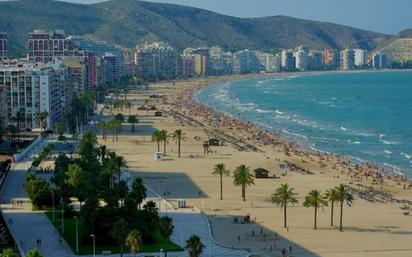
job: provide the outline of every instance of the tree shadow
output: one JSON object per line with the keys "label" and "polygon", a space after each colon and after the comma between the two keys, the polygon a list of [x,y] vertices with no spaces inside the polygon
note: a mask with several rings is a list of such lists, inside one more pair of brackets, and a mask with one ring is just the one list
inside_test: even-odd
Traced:
{"label": "tree shadow", "polygon": [[158,194],[159,194],[163,197],[170,199],[191,199],[208,198],[209,196],[199,188],[189,176],[182,172],[145,172],[139,171],[129,170],[131,176],[136,177],[141,177],[146,185]]}

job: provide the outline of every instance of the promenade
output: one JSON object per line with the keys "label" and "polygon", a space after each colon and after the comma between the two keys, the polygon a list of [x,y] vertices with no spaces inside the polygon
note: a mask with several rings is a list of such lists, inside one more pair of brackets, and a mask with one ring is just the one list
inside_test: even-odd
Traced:
{"label": "promenade", "polygon": [[[43,146],[50,142],[50,140],[42,140],[18,162],[14,166],[7,178],[1,193],[1,206],[5,220],[9,229],[17,244],[19,250],[23,256],[32,249],[37,248],[44,257],[71,257],[76,256],[71,249],[61,237],[58,232],[43,212],[36,212],[31,210],[31,205],[24,189],[24,182],[33,157],[42,150]],[[187,239],[193,234],[200,236],[206,248],[201,257],[237,257],[248,256],[247,252],[236,250],[228,249],[217,244],[210,236],[210,230],[206,219],[200,212],[192,211],[188,209],[168,210],[167,215],[173,218],[175,229],[171,239],[176,243],[183,247]],[[188,254],[184,252],[170,252],[167,256],[176,257],[184,257]],[[17,199],[24,202],[21,206],[12,205],[12,201]],[[165,209],[165,204],[161,204],[161,214],[166,216]],[[152,253],[149,255],[159,256],[161,253]],[[149,253],[143,253],[136,256],[145,256]],[[37,239],[41,239],[41,245],[37,244]],[[154,191],[151,197],[158,195]],[[129,254],[125,254],[126,257],[134,255]],[[162,203],[165,203],[162,198]]]}

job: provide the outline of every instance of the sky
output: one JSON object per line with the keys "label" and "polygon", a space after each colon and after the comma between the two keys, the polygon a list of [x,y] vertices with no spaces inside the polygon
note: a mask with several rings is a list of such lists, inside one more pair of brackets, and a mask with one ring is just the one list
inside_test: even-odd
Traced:
{"label": "sky", "polygon": [[[240,17],[258,17],[276,15],[285,15],[300,18],[331,22],[384,33],[393,34],[408,28],[412,28],[412,0],[151,0],[151,2],[159,2],[179,4],[197,7],[213,11],[224,14]],[[81,3],[93,3],[103,1],[101,0],[64,0],[67,1]]]}

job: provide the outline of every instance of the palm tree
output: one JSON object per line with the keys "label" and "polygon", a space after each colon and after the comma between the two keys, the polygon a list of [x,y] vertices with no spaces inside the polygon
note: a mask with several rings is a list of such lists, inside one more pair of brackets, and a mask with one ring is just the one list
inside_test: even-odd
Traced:
{"label": "palm tree", "polygon": [[[131,114],[131,106],[132,106],[130,102],[126,102],[126,106],[127,106],[129,113],[129,117]],[[125,99],[126,97],[126,92],[125,94]]]}
{"label": "palm tree", "polygon": [[14,250],[10,248],[5,248],[7,249],[3,249],[2,254],[1,252],[0,257],[17,257],[17,255]]}
{"label": "palm tree", "polygon": [[13,143],[15,143],[16,139],[17,127],[14,125],[12,124],[8,126],[8,130],[11,135]]}
{"label": "palm tree", "polygon": [[303,204],[306,207],[314,207],[315,210],[314,215],[314,228],[316,231],[317,227],[317,211],[319,207],[322,208],[324,207],[322,206],[327,206],[328,202],[327,203],[326,197],[321,194],[320,191],[316,190],[312,190],[305,198],[305,200]]}
{"label": "palm tree", "polygon": [[20,141],[20,136],[21,122],[25,120],[25,114],[22,112],[17,112],[16,115],[15,120],[17,123],[17,140]]}
{"label": "palm tree", "polygon": [[219,175],[220,177],[220,200],[223,200],[223,175],[228,176],[230,175],[230,171],[226,169],[225,164],[221,163],[214,165],[214,169],[212,173],[214,175]]}
{"label": "palm tree", "polygon": [[118,156],[115,152],[109,152],[109,161],[112,162],[113,175],[117,175],[118,181],[119,183],[120,181],[121,175],[123,167],[124,168],[128,168],[126,159],[122,156]]}
{"label": "palm tree", "polygon": [[135,125],[138,121],[136,117],[136,115],[132,115],[130,116],[129,116],[127,121],[132,125],[132,132],[136,131],[135,130]]}
{"label": "palm tree", "polygon": [[157,152],[160,152],[160,143],[162,140],[162,135],[161,131],[157,130],[153,132],[151,140],[152,142],[156,142],[157,144]]}
{"label": "palm tree", "polygon": [[336,192],[337,190],[336,197],[337,201],[340,202],[340,226],[339,230],[342,231],[343,231],[343,225],[342,227],[343,221],[343,206],[345,202],[345,201],[349,204],[351,204],[353,200],[353,196],[352,195],[348,189],[348,187],[342,184],[340,184],[340,185],[336,187]]}
{"label": "palm tree", "polygon": [[167,146],[169,136],[167,130],[164,130],[164,129],[160,131],[162,140],[164,145],[163,148],[163,153],[166,157],[166,144]]}
{"label": "palm tree", "polygon": [[56,131],[59,135],[61,137],[63,136],[64,128],[65,130],[64,125],[65,124],[61,121],[58,121],[55,125],[55,129]]}
{"label": "palm tree", "polygon": [[188,250],[189,256],[192,257],[198,257],[202,254],[203,250],[205,247],[201,241],[200,237],[196,235],[192,235],[186,242],[186,244],[185,249]]}
{"label": "palm tree", "polygon": [[178,144],[178,156],[180,159],[181,155],[181,141],[185,141],[186,139],[186,135],[181,129],[177,129],[172,135],[172,139]]}
{"label": "palm tree", "polygon": [[42,130],[43,133],[47,128],[48,126],[47,117],[48,119],[48,112],[44,111],[44,112],[39,113],[40,126]]}
{"label": "palm tree", "polygon": [[140,250],[140,246],[142,245],[142,238],[141,233],[137,230],[133,230],[131,231],[130,231],[126,238],[125,242],[128,247],[129,245],[130,250],[133,254],[134,257]]}
{"label": "palm tree", "polygon": [[26,255],[26,257],[43,257],[37,249],[33,249],[29,251]]}
{"label": "palm tree", "polygon": [[331,223],[330,221],[331,227],[333,227],[334,215],[334,203],[338,201],[337,196],[337,190],[335,188],[331,188],[326,191],[325,195],[327,199],[331,204]]}
{"label": "palm tree", "polygon": [[292,204],[298,203],[298,200],[294,197],[298,194],[296,193],[295,193],[293,188],[289,188],[289,184],[280,184],[282,185],[278,188],[277,188],[275,192],[272,196],[272,203],[279,205],[283,208],[284,212],[284,228],[287,228],[287,208],[288,204]]}
{"label": "palm tree", "polygon": [[255,185],[254,184],[254,180],[253,176],[250,171],[250,168],[245,166],[246,165],[241,165],[235,169],[233,179],[234,177],[234,182],[233,182],[235,186],[241,186],[242,190],[242,195],[243,201],[246,201],[246,190],[247,186]]}

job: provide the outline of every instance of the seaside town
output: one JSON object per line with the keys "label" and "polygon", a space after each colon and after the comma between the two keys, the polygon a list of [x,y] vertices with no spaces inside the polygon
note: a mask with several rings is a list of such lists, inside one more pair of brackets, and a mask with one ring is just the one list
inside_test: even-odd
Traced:
{"label": "seaside town", "polygon": [[361,162],[337,152],[331,153],[305,147],[292,137],[284,134],[280,127],[271,130],[255,122],[222,112],[195,99],[194,95],[210,86],[251,79],[286,78],[294,75],[371,73],[388,72],[409,73],[412,66],[412,38],[400,38],[385,46],[371,51],[359,48],[311,49],[303,45],[293,48],[238,49],[214,45],[195,46],[181,49],[161,40],[136,42],[136,48],[127,48],[90,37],[69,34],[58,28],[53,30],[37,29],[28,33],[25,52],[19,55],[11,54],[10,33],[0,32],[0,256],[11,257],[135,256],[144,257],[253,257],[286,256],[319,257],[376,257],[411,256],[411,234],[412,182],[405,174],[368,160]]}

